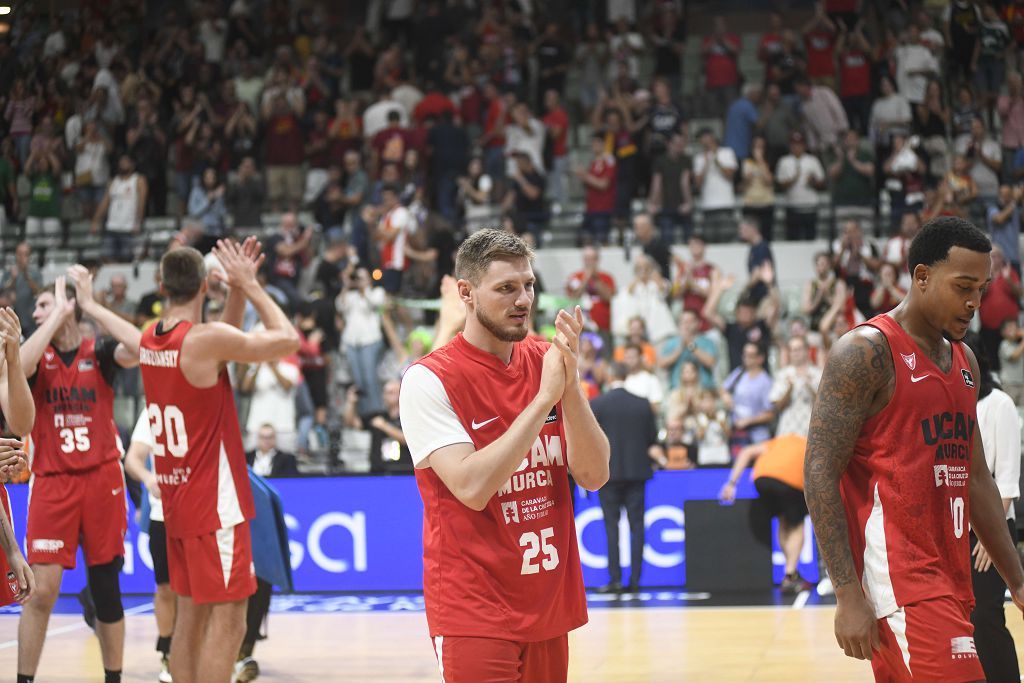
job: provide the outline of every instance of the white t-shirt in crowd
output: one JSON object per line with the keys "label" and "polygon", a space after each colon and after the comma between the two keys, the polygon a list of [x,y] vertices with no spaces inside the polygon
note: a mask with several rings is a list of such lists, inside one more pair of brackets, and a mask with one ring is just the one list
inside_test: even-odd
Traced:
{"label": "white t-shirt in crowd", "polygon": [[[144,409],[141,413],[132,433],[130,441],[134,443],[139,443],[145,445],[150,453],[148,461],[150,469],[155,469],[152,452],[153,442],[150,428],[148,411]],[[162,522],[164,521],[162,502],[159,498],[154,497],[151,492],[146,491],[150,508],[150,520]]]}
{"label": "white t-shirt in crowd", "polygon": [[898,91],[912,104],[919,104],[923,102],[930,76],[926,74],[914,74],[914,72],[928,72],[932,74],[939,74],[939,65],[938,61],[929,49],[923,45],[903,45],[896,48],[895,55],[897,65],[896,82]]}
{"label": "white t-shirt in crowd", "polygon": [[[736,202],[733,181],[722,174],[722,168],[735,170],[739,167],[735,154],[731,148],[722,146],[715,151],[715,159],[716,163],[712,163],[705,174],[701,190],[701,201],[703,210],[712,210],[728,208],[732,208]],[[704,174],[708,161],[708,155],[703,152],[694,157],[693,168],[695,175]]]}
{"label": "white t-shirt in crowd", "polygon": [[776,170],[776,179],[780,182],[788,182],[795,179],[795,183],[788,188],[785,193],[786,200],[788,205],[795,208],[815,208],[818,204],[818,192],[811,186],[811,182],[820,182],[824,180],[825,176],[824,170],[819,160],[812,155],[804,153],[799,158],[791,154],[783,157],[779,160]]}
{"label": "white t-shirt in crowd", "polygon": [[379,312],[386,300],[386,294],[382,287],[371,287],[363,294],[354,289],[346,291],[339,295],[336,301],[336,309],[344,317],[345,325],[342,335],[342,343],[346,346],[366,346],[381,341],[383,337],[381,330],[381,317]]}
{"label": "white t-shirt in crowd", "polygon": [[[1009,395],[998,389],[993,389],[990,394],[977,402],[977,417],[987,464],[995,480],[1001,499],[1017,499],[1020,495],[1019,481],[1021,462],[1021,431],[1020,418],[1013,400]],[[1015,519],[1014,505],[1010,504],[1006,519]]]}
{"label": "white t-shirt in crowd", "polygon": [[652,373],[642,369],[641,371],[631,374],[625,379],[622,386],[628,392],[636,396],[647,399],[652,404],[662,404],[664,397],[664,390],[659,379]]}

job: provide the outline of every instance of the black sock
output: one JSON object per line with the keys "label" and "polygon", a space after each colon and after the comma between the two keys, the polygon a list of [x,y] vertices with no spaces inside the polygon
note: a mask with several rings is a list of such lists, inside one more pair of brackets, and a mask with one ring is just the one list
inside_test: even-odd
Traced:
{"label": "black sock", "polygon": [[254,643],[243,642],[240,649],[238,660],[241,660],[252,656],[254,648]]}
{"label": "black sock", "polygon": [[17,676],[17,683],[34,683],[34,675],[32,676],[22,674],[18,673]]}
{"label": "black sock", "polygon": [[171,644],[171,636],[159,636],[157,641],[156,650],[160,652],[166,656],[169,656]]}
{"label": "black sock", "polygon": [[105,683],[121,683],[121,670],[113,671],[105,669]]}

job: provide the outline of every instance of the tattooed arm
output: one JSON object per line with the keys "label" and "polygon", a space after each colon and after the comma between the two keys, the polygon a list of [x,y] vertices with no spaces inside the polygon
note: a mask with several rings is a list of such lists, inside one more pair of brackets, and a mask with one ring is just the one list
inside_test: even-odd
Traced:
{"label": "tattooed arm", "polygon": [[853,454],[855,442],[865,421],[883,407],[891,397],[894,375],[890,352],[883,333],[873,328],[859,328],[842,337],[832,348],[826,363],[811,417],[805,461],[805,496],[821,551],[826,562],[838,602],[835,623],[836,639],[847,655],[860,659],[869,659],[879,640],[874,613],[859,584],[849,541],[846,513],[839,489],[839,482]]}

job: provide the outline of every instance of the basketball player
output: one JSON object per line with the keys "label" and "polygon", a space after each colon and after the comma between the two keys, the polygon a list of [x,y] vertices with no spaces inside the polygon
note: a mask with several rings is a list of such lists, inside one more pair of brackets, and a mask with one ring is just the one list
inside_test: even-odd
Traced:
{"label": "basketball player", "polygon": [[907,256],[913,285],[900,305],[842,336],[828,357],[811,419],[805,468],[805,496],[838,602],[835,620],[836,639],[848,656],[870,660],[877,681],[982,681],[985,677],[977,656],[969,617],[973,600],[968,529],[974,529],[1011,591],[1015,603],[1024,608],[1024,573],[1008,532],[999,493],[986,465],[976,418],[978,366],[974,355],[962,341],[991,277],[990,242],[983,232],[961,218],[943,217],[929,222],[913,240]]}
{"label": "basketball player", "polygon": [[[250,363],[273,362],[298,350],[299,337],[285,314],[257,282],[257,272],[263,261],[258,241],[250,237],[243,245],[221,240],[213,252],[224,270],[229,291],[221,322],[202,323],[202,309],[207,290],[203,256],[193,248],[182,248],[166,253],[160,263],[161,283],[169,303],[160,320],[143,334],[140,361],[150,423],[156,474],[163,502],[171,589],[178,595],[178,609],[171,649],[171,673],[175,683],[228,683],[246,627],[247,600],[256,588],[248,520],[255,514],[232,388],[225,364],[231,361]],[[240,329],[247,299],[255,308],[265,328],[244,334]]]}
{"label": "basketball player", "polygon": [[534,298],[533,252],[518,236],[486,228],[469,237],[458,250],[455,269],[459,294],[468,312],[464,332],[411,367],[404,376],[400,399],[401,424],[417,468],[416,478],[424,504],[424,590],[429,630],[444,681],[566,681],[568,660],[567,632],[587,623],[587,614],[568,478],[570,473],[581,486],[596,491],[609,477],[609,442],[598,425],[576,376],[582,313],[559,311],[553,345],[527,337]]}
{"label": "basketball player", "polygon": [[[49,617],[60,588],[63,571],[75,567],[77,549],[81,543],[87,566],[88,582],[96,611],[96,632],[100,643],[106,683],[120,683],[123,656],[124,622],[118,573],[123,563],[127,508],[124,477],[121,465],[122,448],[113,416],[114,380],[118,368],[136,366],[140,334],[137,328],[93,300],[92,274],[81,265],[67,270],[75,285],[75,299],[66,298],[65,277],[58,277],[55,286],[38,294],[34,316],[38,328],[20,349],[21,366],[30,379],[37,415],[32,433],[33,444],[32,483],[27,522],[28,559],[34,571],[38,595],[23,611],[19,624],[18,683],[29,683],[34,679],[43,646]],[[83,339],[76,318],[85,313],[110,332],[113,338]]]}

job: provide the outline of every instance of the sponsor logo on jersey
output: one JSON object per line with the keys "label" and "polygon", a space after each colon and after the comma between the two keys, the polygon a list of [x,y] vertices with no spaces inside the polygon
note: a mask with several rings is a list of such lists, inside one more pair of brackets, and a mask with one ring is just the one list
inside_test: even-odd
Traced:
{"label": "sponsor logo on jersey", "polygon": [[519,523],[519,519],[518,504],[516,500],[501,503],[502,513],[506,524],[515,523]]}
{"label": "sponsor logo on jersey", "polygon": [[974,388],[975,384],[972,375],[968,369],[962,369],[961,371],[965,384],[969,388]]}
{"label": "sponsor logo on jersey", "polygon": [[955,660],[970,659],[977,659],[977,651],[974,638],[969,636],[951,637],[951,658]]}
{"label": "sponsor logo on jersey", "polygon": [[8,587],[10,591],[13,595],[18,595],[21,591],[19,583],[16,576],[13,571],[8,571],[7,576]]}
{"label": "sponsor logo on jersey", "polygon": [[155,350],[144,348],[140,348],[139,355],[141,365],[170,368],[178,367],[179,350]]}
{"label": "sponsor logo on jersey", "polygon": [[95,366],[93,360],[89,359],[84,359],[79,361],[78,366],[78,372],[85,372],[94,370]]}
{"label": "sponsor logo on jersey", "polygon": [[969,475],[966,465],[957,465],[941,464],[933,466],[934,470],[935,486],[938,488],[943,486],[956,487],[963,487],[967,485]]}
{"label": "sponsor logo on jersey", "polygon": [[44,357],[47,361],[51,361],[55,358],[53,352],[47,351],[44,353]]}
{"label": "sponsor logo on jersey", "polygon": [[32,543],[32,550],[38,552],[50,552],[55,553],[61,550],[65,544],[63,540],[55,539],[34,539]]}
{"label": "sponsor logo on jersey", "polygon": [[901,353],[900,355],[907,366],[912,372],[916,369],[916,353],[906,354]]}
{"label": "sponsor logo on jersey", "polygon": [[557,409],[553,406],[549,414],[545,420],[545,424],[555,423],[558,420]]}

